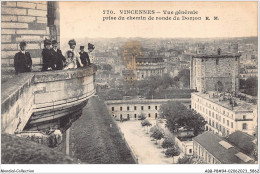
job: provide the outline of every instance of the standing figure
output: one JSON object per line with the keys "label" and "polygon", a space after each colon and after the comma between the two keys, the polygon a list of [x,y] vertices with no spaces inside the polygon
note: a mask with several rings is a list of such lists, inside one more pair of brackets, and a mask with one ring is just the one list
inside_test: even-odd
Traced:
{"label": "standing figure", "polygon": [[77,63],[74,53],[71,51],[67,51],[67,57],[68,57],[66,61],[66,65],[64,69],[64,70],[77,68]]}
{"label": "standing figure", "polygon": [[26,43],[24,42],[20,42],[20,52],[16,53],[14,57],[14,61],[15,73],[18,74],[18,73],[31,72],[32,64],[32,60],[30,54],[30,53],[25,50],[26,48]]}
{"label": "standing figure", "polygon": [[51,49],[51,40],[47,39],[45,39],[44,42],[44,48],[42,52],[43,62],[43,64],[42,71],[46,71],[55,70],[54,61],[55,63],[55,61],[52,54]]}
{"label": "standing figure", "polygon": [[62,70],[63,68],[64,63],[66,62],[66,58],[62,55],[62,53],[60,49],[58,49],[58,42],[55,40],[53,40],[52,43],[52,47],[51,52],[53,53],[51,53],[53,57],[54,61],[54,64],[55,70]]}
{"label": "standing figure", "polygon": [[68,56],[68,51],[74,52],[73,53],[78,65],[81,67],[83,67],[83,65],[80,59],[80,55],[79,54],[75,49],[76,45],[76,41],[73,39],[68,42],[68,43],[70,47],[71,48],[67,51],[66,55]]}
{"label": "standing figure", "polygon": [[90,65],[90,60],[87,52],[84,51],[84,46],[80,46],[80,53],[79,51],[81,61],[84,66]]}
{"label": "standing figure", "polygon": [[94,62],[94,56],[91,54],[95,48],[95,46],[93,44],[89,43],[88,44],[88,54],[89,58],[92,63]]}

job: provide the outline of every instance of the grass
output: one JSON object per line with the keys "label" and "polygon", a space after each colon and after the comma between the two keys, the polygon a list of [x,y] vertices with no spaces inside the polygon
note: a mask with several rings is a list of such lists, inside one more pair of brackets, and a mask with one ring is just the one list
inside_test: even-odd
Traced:
{"label": "grass", "polygon": [[[98,97],[92,97],[88,102],[87,106],[83,109],[83,113],[81,117],[76,121],[75,121],[71,127],[70,145],[73,156],[78,159],[83,163],[92,164],[134,164],[134,161],[121,136],[116,126],[108,112],[106,107],[103,101],[99,101]],[[112,124],[112,127],[109,125]]]}
{"label": "grass", "polygon": [[75,164],[80,162],[68,156],[66,156],[62,153],[46,146],[35,142],[29,141],[27,139],[18,137],[14,135],[6,134],[2,133],[1,136],[1,163],[4,164]]}

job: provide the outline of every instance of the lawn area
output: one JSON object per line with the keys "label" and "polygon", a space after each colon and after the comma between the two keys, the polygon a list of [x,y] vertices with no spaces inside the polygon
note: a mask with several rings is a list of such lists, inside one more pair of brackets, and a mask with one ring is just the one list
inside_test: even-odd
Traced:
{"label": "lawn area", "polygon": [[[121,136],[116,126],[108,112],[106,107],[103,101],[101,101],[96,97],[92,97],[88,102],[87,106],[83,110],[82,116],[76,121],[75,121],[71,127],[70,145],[70,149],[72,153],[73,157],[79,159],[82,163],[93,164],[134,164],[134,161]],[[112,124],[112,127],[109,125]]]}

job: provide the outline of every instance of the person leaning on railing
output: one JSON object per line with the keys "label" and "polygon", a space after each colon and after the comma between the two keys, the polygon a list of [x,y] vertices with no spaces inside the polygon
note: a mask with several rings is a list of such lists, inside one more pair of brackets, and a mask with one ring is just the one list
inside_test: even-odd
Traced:
{"label": "person leaning on railing", "polygon": [[14,57],[14,61],[15,73],[18,74],[18,73],[31,72],[32,64],[32,60],[29,52],[27,51],[26,50],[26,43],[24,42],[20,42],[20,50],[21,48],[20,52],[16,53]]}
{"label": "person leaning on railing", "polygon": [[67,60],[68,58],[68,53],[69,51],[73,52],[73,56],[74,56],[76,60],[78,65],[81,67],[83,67],[84,66],[81,61],[80,56],[78,52],[78,50],[77,52],[75,48],[76,46],[76,41],[73,39],[68,42],[68,43],[70,47],[70,48],[66,53],[67,58],[66,56]]}

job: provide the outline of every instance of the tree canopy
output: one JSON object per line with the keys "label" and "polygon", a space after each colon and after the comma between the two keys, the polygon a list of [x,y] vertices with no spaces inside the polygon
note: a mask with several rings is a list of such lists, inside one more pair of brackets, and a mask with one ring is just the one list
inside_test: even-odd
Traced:
{"label": "tree canopy", "polygon": [[151,135],[152,139],[153,137],[156,141],[157,144],[157,140],[161,140],[164,136],[164,134],[157,128],[155,128],[152,133]]}
{"label": "tree canopy", "polygon": [[166,149],[170,148],[174,146],[174,143],[169,139],[167,138],[166,137],[162,143],[162,147],[165,149]]}
{"label": "tree canopy", "polygon": [[159,112],[161,117],[165,118],[166,120],[166,125],[172,133],[173,132],[179,131],[177,130],[182,127],[186,129],[187,130],[193,130],[195,136],[199,134],[198,133],[204,129],[204,124],[205,126],[206,122],[202,116],[194,110],[191,110],[187,108],[182,104],[180,102],[170,101],[166,103],[161,105]]}

